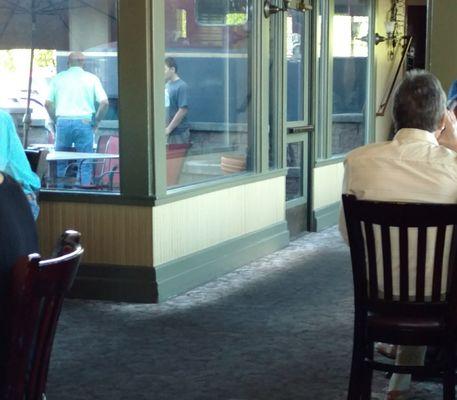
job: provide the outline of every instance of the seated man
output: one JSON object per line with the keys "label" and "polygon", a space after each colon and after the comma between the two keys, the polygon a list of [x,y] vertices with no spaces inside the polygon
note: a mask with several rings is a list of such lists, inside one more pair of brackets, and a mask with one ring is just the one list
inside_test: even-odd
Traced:
{"label": "seated man", "polygon": [[6,333],[1,329],[5,327],[3,320],[5,313],[5,304],[9,279],[11,270],[17,259],[22,256],[38,252],[38,240],[35,222],[29,205],[21,187],[13,178],[6,174],[0,173],[0,283],[0,377],[4,375],[1,372],[4,367],[3,363],[5,350],[2,346],[5,342],[2,336]]}
{"label": "seated man", "polygon": [[0,110],[0,171],[4,172],[12,177],[21,185],[32,210],[33,215],[35,219],[38,217],[39,209],[36,196],[41,186],[40,179],[32,170],[26,156],[22,145],[17,134],[14,123],[10,115],[4,111]]}
{"label": "seated man", "polygon": [[[457,129],[455,115],[446,109],[446,96],[437,78],[427,71],[409,71],[395,92],[393,108],[393,116],[396,133],[392,141],[367,145],[354,150],[348,154],[345,163],[345,173],[343,187],[343,192],[353,194],[359,199],[387,201],[441,203],[457,203]],[[423,365],[426,347],[398,346],[396,356],[396,365]],[[389,384],[387,399],[392,400],[400,399],[409,388],[411,376],[403,374],[393,374]],[[347,239],[344,215],[341,213],[340,228],[343,236]],[[399,269],[399,265],[393,265],[393,274],[398,276],[394,271]]]}

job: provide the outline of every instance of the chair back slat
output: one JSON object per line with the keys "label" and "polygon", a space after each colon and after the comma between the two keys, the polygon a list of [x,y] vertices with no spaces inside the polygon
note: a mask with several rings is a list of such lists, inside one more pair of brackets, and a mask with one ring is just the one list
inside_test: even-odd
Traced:
{"label": "chair back slat", "polygon": [[6,324],[6,355],[4,376],[0,377],[4,385],[0,389],[0,398],[9,400],[18,399],[41,399],[45,389],[48,368],[52,345],[64,296],[69,290],[76,275],[83,250],[79,243],[80,233],[73,231],[66,231],[62,237],[60,243],[65,244],[64,252],[68,250],[68,246],[72,246],[72,251],[52,259],[40,261],[40,256],[36,254],[20,258],[12,270],[6,307],[8,312],[5,318]]}
{"label": "chair back slat", "polygon": [[446,226],[440,225],[437,230],[433,268],[433,273],[432,296],[432,301],[439,301],[441,297],[442,278],[443,266],[443,259],[445,242]]}
{"label": "chair back slat", "polygon": [[56,330],[52,328],[57,325],[57,323],[63,302],[63,296],[56,296],[44,300],[42,309],[41,322],[37,335],[37,339],[34,356],[31,369],[29,373],[29,380],[27,397],[31,399],[34,393],[43,393],[45,390],[48,368],[52,346]]}
{"label": "chair back slat", "polygon": [[[358,200],[353,195],[342,195],[353,269],[356,308],[361,307],[367,310],[390,310],[395,313],[417,315],[443,313],[447,310],[457,310],[457,275],[455,271],[457,267],[457,234],[453,228],[457,223],[457,204],[400,203]],[[377,281],[378,294],[373,296]]]}
{"label": "chair back slat", "polygon": [[[452,263],[457,263],[457,225],[453,225],[452,228],[451,242],[450,246],[449,259],[449,267],[447,285],[447,290],[448,296],[447,300],[449,304],[457,304],[457,265]],[[455,312],[451,309],[451,313]]]}
{"label": "chair back slat", "polygon": [[399,250],[400,252],[399,257],[400,265],[399,263],[400,271],[400,301],[407,301],[409,297],[409,260],[408,237],[408,230],[406,226],[401,226],[399,233]]}
{"label": "chair back slat", "polygon": [[372,299],[376,299],[378,296],[378,282],[377,273],[376,252],[374,235],[373,228],[373,224],[364,224],[365,230],[366,242],[368,262],[368,269],[369,291],[369,297]]}
{"label": "chair back slat", "polygon": [[426,258],[427,236],[427,229],[421,226],[418,230],[417,253],[417,258],[416,287],[416,302],[423,302],[425,299],[425,288]]}
{"label": "chair back slat", "polygon": [[391,250],[391,240],[389,227],[382,225],[381,228],[382,254],[383,254],[383,265],[384,299],[387,301],[393,301],[393,290],[392,273]]}

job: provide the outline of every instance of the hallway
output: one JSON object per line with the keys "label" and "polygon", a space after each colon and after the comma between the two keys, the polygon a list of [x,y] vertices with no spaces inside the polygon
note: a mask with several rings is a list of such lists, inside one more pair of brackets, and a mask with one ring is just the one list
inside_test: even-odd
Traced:
{"label": "hallway", "polygon": [[[48,399],[61,400],[278,400],[344,400],[346,395],[352,340],[352,286],[349,253],[336,228],[331,228],[319,233],[311,233],[292,242],[287,248],[260,259],[201,287],[157,305],[145,305],[75,300],[67,300],[61,315],[55,340],[47,388]],[[441,385],[416,383],[411,400],[432,400],[441,398]],[[373,391],[380,393],[388,382],[377,373]]]}

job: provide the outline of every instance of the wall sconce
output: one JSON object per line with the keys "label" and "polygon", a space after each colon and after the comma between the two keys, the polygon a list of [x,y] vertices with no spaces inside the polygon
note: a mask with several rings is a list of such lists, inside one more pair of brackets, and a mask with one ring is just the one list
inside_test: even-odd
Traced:
{"label": "wall sconce", "polygon": [[283,6],[282,8],[278,6],[272,4],[270,0],[264,0],[264,14],[265,18],[269,18],[270,16],[275,14],[281,11],[286,13],[290,9],[292,9],[303,12],[312,10],[312,6],[304,0],[283,0]]}
{"label": "wall sconce", "polygon": [[402,31],[399,37],[398,34],[403,25],[402,14],[404,18],[404,5],[403,0],[392,0],[392,4],[388,14],[388,18],[385,23],[386,37],[382,36],[377,33],[375,35],[375,45],[385,41],[387,45],[388,51],[388,59],[393,60],[395,52],[395,49],[400,40],[404,38]]}
{"label": "wall sconce", "polygon": [[281,8],[275,5],[271,4],[271,0],[265,0],[264,3],[264,14],[265,18],[269,18],[270,16],[282,11],[284,12],[288,10],[289,0],[283,0],[283,7]]}

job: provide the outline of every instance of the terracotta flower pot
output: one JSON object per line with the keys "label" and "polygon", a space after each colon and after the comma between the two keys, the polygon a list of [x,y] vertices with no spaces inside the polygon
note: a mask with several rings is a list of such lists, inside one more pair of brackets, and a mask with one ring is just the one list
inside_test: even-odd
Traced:
{"label": "terracotta flower pot", "polygon": [[241,172],[246,170],[246,156],[241,154],[225,154],[221,156],[221,169],[224,174],[231,174]]}

